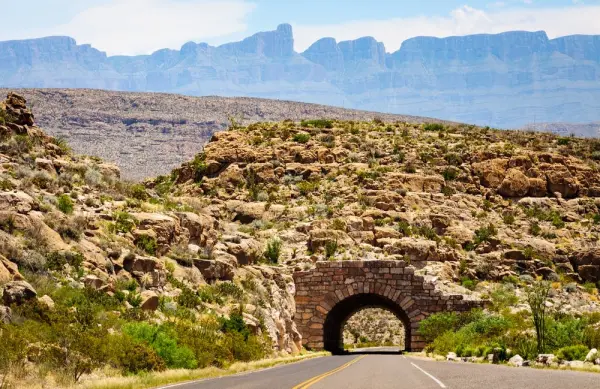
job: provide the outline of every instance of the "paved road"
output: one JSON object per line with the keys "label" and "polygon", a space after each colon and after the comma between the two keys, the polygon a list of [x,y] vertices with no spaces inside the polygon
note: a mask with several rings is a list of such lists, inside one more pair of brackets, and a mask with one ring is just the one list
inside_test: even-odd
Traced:
{"label": "paved road", "polygon": [[178,389],[349,389],[438,389],[443,388],[454,389],[600,389],[600,374],[566,371],[541,370],[528,368],[515,368],[482,364],[438,362],[408,357],[398,354],[389,353],[389,350],[380,350],[376,353],[355,354],[318,358],[247,374],[227,377],[171,386]]}

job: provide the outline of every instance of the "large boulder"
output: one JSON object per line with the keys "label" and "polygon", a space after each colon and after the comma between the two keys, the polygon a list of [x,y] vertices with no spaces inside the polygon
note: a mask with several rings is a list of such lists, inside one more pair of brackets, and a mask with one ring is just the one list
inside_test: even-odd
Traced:
{"label": "large boulder", "polygon": [[140,306],[142,310],[153,311],[157,310],[159,303],[159,298],[158,296],[155,292],[147,290],[141,293],[141,296],[142,302]]}
{"label": "large boulder", "polygon": [[529,179],[521,170],[514,168],[508,170],[502,182],[498,188],[498,193],[505,197],[523,197],[527,195],[529,191]]}
{"label": "large boulder", "polygon": [[132,215],[139,221],[138,228],[140,230],[151,230],[156,234],[157,250],[157,255],[162,255],[169,251],[171,245],[177,243],[182,233],[181,225],[178,219],[167,215],[155,213],[137,213]]}
{"label": "large boulder", "polygon": [[13,304],[20,305],[33,298],[37,297],[37,293],[31,285],[25,281],[11,281],[6,284],[3,289],[3,301],[4,305],[9,306]]}
{"label": "large boulder", "polygon": [[546,175],[549,193],[560,193],[563,198],[567,198],[576,197],[579,191],[579,184],[576,177],[572,176],[568,169],[563,165],[554,164],[545,167]]}
{"label": "large boulder", "polygon": [[480,179],[480,183],[485,187],[492,188],[496,188],[501,185],[505,177],[508,164],[508,159],[493,159],[473,164],[472,166],[475,173]]}
{"label": "large boulder", "polygon": [[14,211],[25,214],[31,211],[35,203],[33,198],[24,192],[17,191],[15,192],[0,192],[0,211]]}
{"label": "large boulder", "polygon": [[214,245],[218,238],[216,230],[218,223],[216,219],[210,216],[202,214],[197,214],[190,212],[181,212],[175,214],[180,220],[182,227],[187,229],[189,233],[189,242],[198,245],[202,247]]}
{"label": "large boulder", "polygon": [[198,268],[202,274],[205,280],[209,281],[224,280],[232,280],[234,276],[234,272],[235,266],[229,261],[221,259],[194,259],[194,266]]}

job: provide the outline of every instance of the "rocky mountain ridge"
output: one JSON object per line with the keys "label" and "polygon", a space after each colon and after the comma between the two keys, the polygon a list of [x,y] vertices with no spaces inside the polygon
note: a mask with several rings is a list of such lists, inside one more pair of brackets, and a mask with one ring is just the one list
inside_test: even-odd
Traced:
{"label": "rocky mountain ridge", "polygon": [[388,54],[383,44],[370,36],[338,43],[332,38],[321,38],[302,53],[294,52],[292,27],[283,23],[275,31],[261,32],[241,41],[215,47],[204,43],[187,43],[179,50],[163,49],[149,55],[110,57],[89,45],[79,45],[70,37],[52,37],[21,41],[0,42],[0,86],[14,88],[90,88],[129,91],[171,92],[199,96],[243,96],[292,100],[385,112],[437,117],[442,119],[501,127],[521,127],[542,117],[546,122],[592,122],[596,120],[600,50],[600,37],[578,35],[549,39],[544,31],[533,32],[515,31],[492,35],[486,34],[444,38],[416,37],[405,41],[397,51]]}

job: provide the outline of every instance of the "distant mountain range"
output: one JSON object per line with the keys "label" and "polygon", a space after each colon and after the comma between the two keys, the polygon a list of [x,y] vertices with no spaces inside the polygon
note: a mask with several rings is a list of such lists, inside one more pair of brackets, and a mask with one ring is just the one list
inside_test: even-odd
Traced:
{"label": "distant mountain range", "polygon": [[302,53],[294,52],[292,27],[283,23],[275,31],[261,32],[241,41],[215,47],[204,43],[187,43],[179,50],[162,49],[150,55],[132,56],[110,56],[88,45],[79,45],[70,37],[51,37],[28,40],[0,42],[0,88],[92,88],[125,91],[171,92],[195,96],[209,95],[272,98],[323,104],[374,111],[433,117],[448,120],[507,128],[523,127],[534,122],[588,123],[600,120],[600,36],[568,36],[550,40],[544,32],[509,32],[493,35],[476,35],[444,38],[418,37],[406,40],[398,51],[388,54],[383,44],[370,37],[340,42],[332,38],[321,38]]}

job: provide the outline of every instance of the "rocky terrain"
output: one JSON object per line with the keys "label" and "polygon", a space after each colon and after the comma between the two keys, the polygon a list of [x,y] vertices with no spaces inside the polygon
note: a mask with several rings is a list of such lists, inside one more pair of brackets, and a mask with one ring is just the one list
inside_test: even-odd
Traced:
{"label": "rocky terrain", "polygon": [[343,336],[344,344],[349,347],[397,346],[402,349],[404,346],[404,337],[405,339],[404,327],[401,321],[390,312],[383,309],[375,308],[361,310],[351,317],[345,325]]}
{"label": "rocky terrain", "polygon": [[132,56],[110,56],[89,45],[78,45],[71,37],[48,37],[18,41],[0,42],[0,88],[87,88],[142,92],[166,92],[200,96],[240,96],[292,100],[374,111],[416,115],[504,128],[520,128],[533,122],[597,122],[600,64],[600,37],[579,35],[549,39],[545,32],[512,31],[491,35],[483,34],[442,38],[416,37],[404,41],[401,46],[388,48],[372,37],[338,42],[332,38],[319,39],[302,53],[295,52],[292,26],[282,23],[273,31],[260,32],[241,41],[214,46],[204,43],[187,42],[179,50],[163,49],[148,55]]}
{"label": "rocky terrain", "polygon": [[[377,116],[389,121],[397,120],[415,122],[422,122],[428,119],[403,115],[392,115],[287,101],[251,98],[200,97],[152,93],[130,93],[95,90],[49,90],[30,89],[19,91],[35,109],[36,121],[48,134],[65,139],[76,153],[98,156],[117,164],[124,179],[138,180],[168,173],[174,168],[191,159],[199,152],[214,132],[226,129],[233,121],[244,125],[260,121],[280,121],[285,119],[300,120],[325,118],[351,120],[371,120]],[[8,94],[8,90],[0,89],[0,94]]]}
{"label": "rocky terrain", "polygon": [[[547,305],[561,315],[577,316],[598,312],[600,205],[600,141],[521,131],[500,131],[464,125],[396,121],[296,120],[238,125],[214,134],[202,152],[169,173],[134,185],[121,180],[119,168],[98,158],[74,154],[63,140],[47,136],[37,125],[22,96],[11,94],[0,106],[0,281],[2,288],[0,336],[2,344],[0,370],[3,379],[17,377],[32,388],[62,372],[75,382],[106,366],[123,374],[168,368],[194,368],[259,358],[270,353],[298,353],[302,340],[296,328],[293,271],[309,269],[318,261],[371,260],[405,260],[443,291],[504,302],[508,310],[527,313],[526,287],[539,278],[551,281],[552,287]],[[372,333],[371,323],[359,317],[350,323],[370,323],[359,334]],[[154,343],[154,330],[165,342]],[[101,354],[106,347],[118,350]]]}

